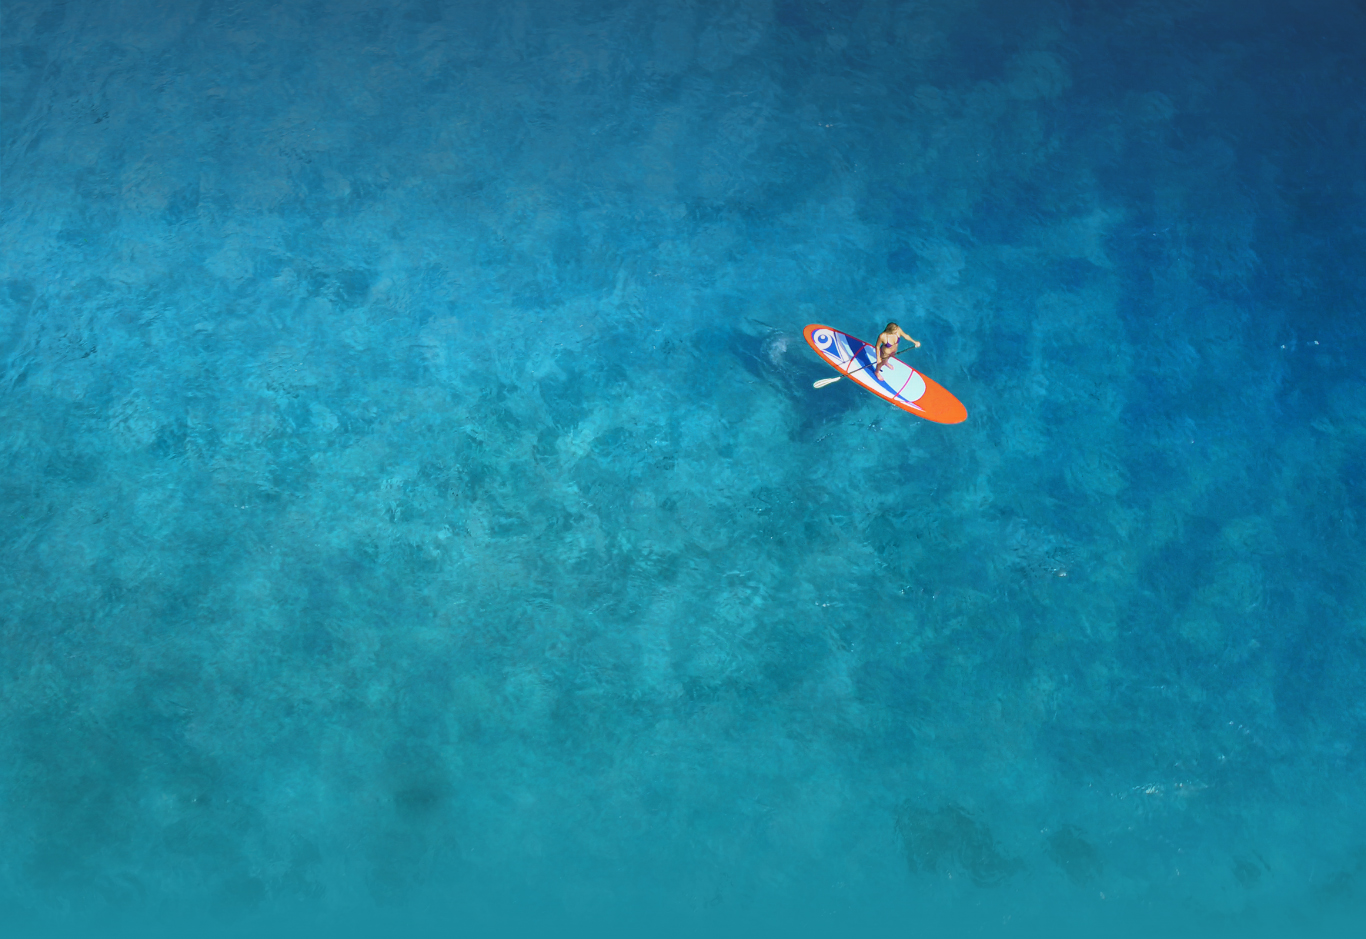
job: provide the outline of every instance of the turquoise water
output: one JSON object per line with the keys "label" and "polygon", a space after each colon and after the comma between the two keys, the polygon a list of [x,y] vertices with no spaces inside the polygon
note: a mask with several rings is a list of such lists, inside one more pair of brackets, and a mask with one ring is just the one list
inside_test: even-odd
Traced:
{"label": "turquoise water", "polygon": [[[1366,8],[1359,3],[667,2],[5,2],[0,35],[0,915],[28,935],[176,931],[473,934],[1092,935],[1350,935],[1366,916],[1366,386],[1362,377]],[[870,339],[892,318],[923,343],[907,360],[958,395],[970,417],[957,427],[925,423],[832,376],[800,336],[815,321]]]}

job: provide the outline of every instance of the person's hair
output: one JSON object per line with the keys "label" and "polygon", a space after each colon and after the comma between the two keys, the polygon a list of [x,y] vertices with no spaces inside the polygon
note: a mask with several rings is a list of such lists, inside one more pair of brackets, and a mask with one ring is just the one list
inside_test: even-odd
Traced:
{"label": "person's hair", "polygon": [[884,331],[894,329],[899,329],[898,325],[894,322],[889,322],[886,327]]}

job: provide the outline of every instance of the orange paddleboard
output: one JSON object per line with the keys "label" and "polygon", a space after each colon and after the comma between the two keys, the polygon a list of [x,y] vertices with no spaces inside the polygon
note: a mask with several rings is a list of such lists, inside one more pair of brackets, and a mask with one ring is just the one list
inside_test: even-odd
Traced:
{"label": "orange paddleboard", "polygon": [[805,338],[818,355],[843,375],[880,397],[913,414],[938,423],[955,424],[967,420],[966,408],[955,396],[935,382],[894,357],[887,361],[877,375],[873,374],[877,359],[876,351],[873,346],[837,329],[813,323],[804,329]]}

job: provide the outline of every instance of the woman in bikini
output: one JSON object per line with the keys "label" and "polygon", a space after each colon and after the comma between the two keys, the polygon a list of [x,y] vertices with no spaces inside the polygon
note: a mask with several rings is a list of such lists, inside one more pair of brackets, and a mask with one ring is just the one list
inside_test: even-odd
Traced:
{"label": "woman in bikini", "polygon": [[881,369],[889,359],[895,355],[900,337],[904,338],[912,343],[917,349],[922,344],[903,331],[895,322],[890,322],[877,338],[874,345],[877,351],[877,365],[874,371],[875,377],[879,374]]}

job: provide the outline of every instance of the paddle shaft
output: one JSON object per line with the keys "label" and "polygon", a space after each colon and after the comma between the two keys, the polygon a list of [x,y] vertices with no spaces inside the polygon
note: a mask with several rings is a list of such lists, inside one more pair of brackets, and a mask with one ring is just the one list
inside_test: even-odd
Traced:
{"label": "paddle shaft", "polygon": [[[833,378],[823,379],[813,383],[813,388],[822,388],[840,380],[844,375]],[[856,372],[865,368],[868,363],[861,364],[857,369],[846,372],[846,375],[851,376]],[[895,353],[891,356],[889,356],[888,361],[890,361],[895,357]]]}

